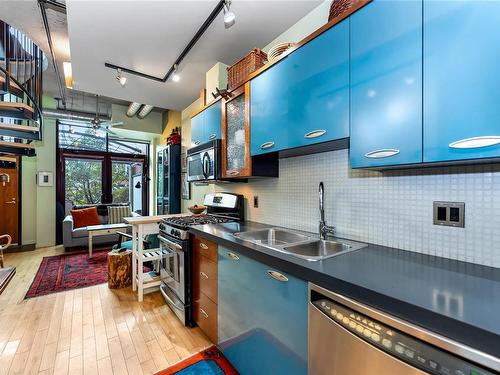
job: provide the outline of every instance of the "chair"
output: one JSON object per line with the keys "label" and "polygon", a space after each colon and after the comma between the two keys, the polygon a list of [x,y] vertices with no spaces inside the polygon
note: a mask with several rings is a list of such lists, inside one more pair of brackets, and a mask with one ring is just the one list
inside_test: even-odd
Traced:
{"label": "chair", "polygon": [[7,234],[0,236],[0,242],[5,240],[8,242],[4,244],[0,244],[0,294],[1,294],[14,275],[16,270],[15,267],[4,267],[4,258],[3,251],[7,249],[10,245],[12,241],[11,237]]}

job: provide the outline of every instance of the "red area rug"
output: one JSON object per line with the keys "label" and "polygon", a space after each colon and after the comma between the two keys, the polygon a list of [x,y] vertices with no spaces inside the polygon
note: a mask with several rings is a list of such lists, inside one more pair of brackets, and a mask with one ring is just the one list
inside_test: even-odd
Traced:
{"label": "red area rug", "polygon": [[238,373],[230,363],[218,349],[215,345],[186,359],[166,369],[156,373],[155,375],[175,375],[173,374],[182,375],[238,375]]}
{"label": "red area rug", "polygon": [[40,265],[37,273],[25,297],[25,298],[31,298],[63,291],[91,286],[104,283],[107,283],[107,253],[111,250],[109,249],[94,251],[91,259],[88,258],[88,252],[73,253],[44,257]]}

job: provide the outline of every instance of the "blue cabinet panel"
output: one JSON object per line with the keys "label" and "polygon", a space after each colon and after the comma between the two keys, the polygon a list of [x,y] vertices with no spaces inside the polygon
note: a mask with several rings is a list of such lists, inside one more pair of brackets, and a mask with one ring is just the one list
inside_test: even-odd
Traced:
{"label": "blue cabinet panel", "polygon": [[202,112],[191,118],[191,143],[193,146],[198,145],[203,143],[204,135],[204,112]]}
{"label": "blue cabinet panel", "polygon": [[267,272],[274,269],[231,250],[219,246],[218,283],[218,326],[219,346],[229,360],[242,375],[265,374],[307,375],[307,282],[287,275],[288,282],[277,281]]}
{"label": "blue cabinet panel", "polygon": [[250,98],[250,107],[251,155],[255,155],[282,150],[289,148],[289,137],[291,129],[288,120],[288,81],[290,77],[290,72],[288,58],[286,58],[258,76],[251,81]]}
{"label": "blue cabinet panel", "polygon": [[288,128],[291,133],[290,148],[297,147],[327,141],[349,137],[349,19],[346,19],[320,35],[290,55],[287,62],[291,67],[291,73],[289,79],[289,123]]}
{"label": "blue cabinet panel", "polygon": [[500,157],[500,77],[498,73],[500,29],[500,1],[426,1],[424,3],[424,162],[431,162],[483,158]]}
{"label": "blue cabinet panel", "polygon": [[351,16],[351,97],[350,162],[352,168],[386,166],[417,163],[422,162],[422,2],[413,0],[391,1],[375,0]]}
{"label": "blue cabinet panel", "polygon": [[222,137],[221,133],[222,125],[222,119],[221,102],[220,100],[204,110],[204,124],[205,128],[204,133],[204,143],[215,139],[221,139]]}
{"label": "blue cabinet panel", "polygon": [[345,20],[317,37],[263,73],[252,80],[250,97],[251,107],[251,154],[254,155],[298,147],[348,137],[349,133],[349,20]]}
{"label": "blue cabinet panel", "polygon": [[221,101],[218,101],[205,109],[191,119],[191,137],[192,145],[197,145],[205,143],[215,139],[221,139],[222,120]]}

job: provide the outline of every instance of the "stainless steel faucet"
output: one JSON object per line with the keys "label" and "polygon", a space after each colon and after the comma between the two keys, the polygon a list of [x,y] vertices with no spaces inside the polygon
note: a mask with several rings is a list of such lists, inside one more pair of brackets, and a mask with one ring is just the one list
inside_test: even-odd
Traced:
{"label": "stainless steel faucet", "polygon": [[335,228],[332,226],[328,226],[325,221],[324,214],[324,186],[323,182],[319,182],[319,206],[320,214],[319,229],[319,233],[320,239],[325,240],[328,235],[333,236],[335,232]]}

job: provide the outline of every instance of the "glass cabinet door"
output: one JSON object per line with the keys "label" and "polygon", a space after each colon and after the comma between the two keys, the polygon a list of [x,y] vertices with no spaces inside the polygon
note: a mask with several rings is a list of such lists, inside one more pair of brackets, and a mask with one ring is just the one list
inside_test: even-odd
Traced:
{"label": "glass cabinet door", "polygon": [[247,177],[251,176],[251,164],[249,140],[249,82],[242,87],[234,91],[232,98],[223,103],[223,128],[222,151],[222,177],[229,178]]}

